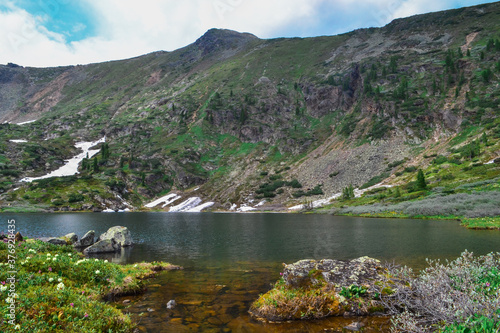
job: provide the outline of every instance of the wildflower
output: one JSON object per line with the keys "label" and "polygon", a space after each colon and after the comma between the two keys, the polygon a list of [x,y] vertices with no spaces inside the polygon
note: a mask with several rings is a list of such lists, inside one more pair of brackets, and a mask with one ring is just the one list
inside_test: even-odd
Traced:
{"label": "wildflower", "polygon": [[70,303],[70,306],[73,307],[74,307],[74,303]]}
{"label": "wildflower", "polygon": [[28,252],[35,253],[36,253],[36,251],[32,249],[29,249]]}
{"label": "wildflower", "polygon": [[57,259],[57,257],[55,257],[51,260],[56,261]]}
{"label": "wildflower", "polygon": [[2,292],[8,289],[8,287],[6,286],[0,286],[0,291]]}
{"label": "wildflower", "polygon": [[59,254],[55,254],[55,257],[59,256]]}
{"label": "wildflower", "polygon": [[38,272],[40,275],[41,271],[41,270],[39,270]]}
{"label": "wildflower", "polygon": [[4,285],[7,283],[4,281],[2,281],[1,284]]}
{"label": "wildflower", "polygon": [[49,278],[49,282],[53,282],[54,279],[53,278]]}
{"label": "wildflower", "polygon": [[62,282],[62,278],[58,278],[58,282]]}
{"label": "wildflower", "polygon": [[48,271],[51,272],[52,270],[51,266],[50,268],[49,266]]}
{"label": "wildflower", "polygon": [[65,286],[62,282],[58,284],[57,287],[58,290],[62,290],[66,287]]}
{"label": "wildflower", "polygon": [[13,303],[14,301],[12,298],[8,297],[8,299],[7,297],[5,301],[8,303]]}
{"label": "wildflower", "polygon": [[15,329],[18,330],[20,329],[20,324],[16,324],[18,325],[15,325]]}
{"label": "wildflower", "polygon": [[68,253],[68,256],[71,257],[73,255],[70,253]]}
{"label": "wildflower", "polygon": [[82,291],[82,296],[85,292],[86,291]]}
{"label": "wildflower", "polygon": [[52,255],[49,253],[47,253],[48,258],[50,256]]}
{"label": "wildflower", "polygon": [[84,318],[87,318],[89,315],[86,313],[85,312]]}
{"label": "wildflower", "polygon": [[104,260],[104,263],[108,263],[108,260]]}
{"label": "wildflower", "polygon": [[137,264],[136,264],[132,267],[137,267]]}
{"label": "wildflower", "polygon": [[490,283],[488,281],[486,284],[486,287],[490,287]]}
{"label": "wildflower", "polygon": [[98,259],[93,260],[96,262],[97,262],[100,260]]}
{"label": "wildflower", "polygon": [[100,270],[96,270],[95,273],[96,274],[100,274]]}

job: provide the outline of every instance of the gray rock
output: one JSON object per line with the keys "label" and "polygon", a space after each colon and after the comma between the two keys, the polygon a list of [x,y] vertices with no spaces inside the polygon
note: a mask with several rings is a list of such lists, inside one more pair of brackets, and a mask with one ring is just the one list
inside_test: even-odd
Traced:
{"label": "gray rock", "polygon": [[109,229],[103,234],[99,237],[98,241],[112,239],[116,241],[121,247],[131,246],[133,243],[132,238],[130,232],[126,227],[120,226],[114,226]]}
{"label": "gray rock", "polygon": [[371,285],[378,277],[380,266],[380,260],[367,257],[361,257],[356,259],[348,261],[325,259],[319,261],[313,260],[301,260],[293,264],[286,265],[283,273],[283,277],[287,285],[294,287],[300,287],[318,284],[319,280],[323,280],[333,285],[349,287],[351,285]]}
{"label": "gray rock", "polygon": [[50,243],[56,245],[67,245],[67,241],[61,238],[51,237],[42,237],[38,239],[44,242]]}
{"label": "gray rock", "polygon": [[94,230],[90,230],[80,239],[79,243],[79,247],[86,247],[91,245],[94,244],[95,238],[95,232]]}
{"label": "gray rock", "polygon": [[167,305],[167,309],[171,309],[175,308],[176,305],[176,301],[175,300],[171,300],[167,303],[166,307]]}
{"label": "gray rock", "polygon": [[73,244],[78,241],[78,237],[75,233],[71,233],[69,234],[68,234],[62,237],[64,239],[71,244]]}
{"label": "gray rock", "polygon": [[84,255],[99,253],[110,253],[119,251],[121,248],[120,244],[119,244],[113,239],[108,239],[104,240],[101,240],[86,248],[83,252]]}

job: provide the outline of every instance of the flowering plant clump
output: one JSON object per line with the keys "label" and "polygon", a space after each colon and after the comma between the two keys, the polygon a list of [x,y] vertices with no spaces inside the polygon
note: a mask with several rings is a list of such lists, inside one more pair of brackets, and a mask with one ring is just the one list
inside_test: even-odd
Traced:
{"label": "flowering plant clump", "polygon": [[[86,259],[70,246],[57,246],[36,240],[26,240],[15,250],[18,260],[16,268],[17,272],[16,289],[17,296],[14,300],[16,305],[15,321],[17,326],[8,324],[5,315],[9,313],[9,299],[7,279],[9,277],[7,269],[0,269],[0,332],[47,332],[57,331],[80,332],[131,332],[134,326],[129,317],[103,300],[111,295],[141,290],[145,287],[141,279],[150,275],[155,266],[151,264],[127,265],[120,265],[97,259]],[[0,241],[0,264],[7,262],[8,253],[6,244]],[[163,267],[168,267],[168,264],[162,263]]]}

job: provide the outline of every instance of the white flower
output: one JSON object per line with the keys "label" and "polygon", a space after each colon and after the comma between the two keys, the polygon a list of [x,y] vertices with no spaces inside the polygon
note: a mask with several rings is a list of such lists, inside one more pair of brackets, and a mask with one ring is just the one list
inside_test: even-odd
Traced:
{"label": "white flower", "polygon": [[16,324],[18,325],[15,325],[15,329],[18,330],[20,329],[20,324]]}
{"label": "white flower", "polygon": [[49,278],[49,282],[53,282],[54,279],[53,278]]}
{"label": "white flower", "polygon": [[5,301],[8,303],[12,303],[13,301],[13,299],[9,297],[7,297]]}
{"label": "white flower", "polygon": [[98,259],[93,260],[96,262],[97,262],[100,260]]}
{"label": "white flower", "polygon": [[51,256],[51,254],[49,253],[47,253],[47,256]]}
{"label": "white flower", "polygon": [[132,267],[137,267],[137,264],[136,264]]}
{"label": "white flower", "polygon": [[8,287],[4,285],[3,285],[1,286],[0,287],[0,291],[2,292],[8,289]]}
{"label": "white flower", "polygon": [[62,282],[58,284],[57,287],[58,290],[62,290],[66,287],[65,286]]}
{"label": "white flower", "polygon": [[52,260],[52,261],[56,261],[57,259],[55,256]]}
{"label": "white flower", "polygon": [[32,249],[29,249],[28,252],[35,253],[36,253],[36,251]]}
{"label": "white flower", "polygon": [[62,282],[62,278],[58,278],[58,282]]}
{"label": "white flower", "polygon": [[95,273],[96,274],[100,274],[100,270],[96,270]]}
{"label": "white flower", "polygon": [[68,256],[71,257],[73,255],[70,253],[68,253]]}
{"label": "white flower", "polygon": [[108,263],[108,260],[104,260],[104,263]]}

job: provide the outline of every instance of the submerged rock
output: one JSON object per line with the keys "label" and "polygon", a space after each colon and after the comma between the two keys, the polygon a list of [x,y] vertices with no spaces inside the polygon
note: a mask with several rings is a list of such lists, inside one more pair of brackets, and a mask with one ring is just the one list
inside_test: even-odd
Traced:
{"label": "submerged rock", "polygon": [[110,253],[119,251],[121,249],[121,245],[117,243],[114,239],[104,239],[106,240],[101,240],[86,248],[83,252],[85,255],[99,253]]}
{"label": "submerged rock", "polygon": [[171,300],[167,303],[166,307],[167,305],[167,309],[171,309],[175,308],[176,305],[176,301],[175,300]]}
{"label": "submerged rock", "polygon": [[356,259],[345,261],[329,259],[317,260],[301,260],[292,264],[285,264],[281,279],[277,282],[272,290],[262,296],[252,304],[249,313],[255,317],[262,320],[278,321],[294,319],[316,319],[331,316],[364,316],[376,313],[380,314],[385,311],[383,304],[380,299],[380,286],[375,286],[380,281],[384,281],[382,276],[387,270],[380,265],[380,260],[367,257],[361,257]]}
{"label": "submerged rock", "polygon": [[132,238],[130,232],[126,227],[120,226],[116,226],[109,228],[105,233],[100,236],[98,240],[100,241],[105,240],[110,240],[112,239],[122,247],[131,246],[133,243]]}

